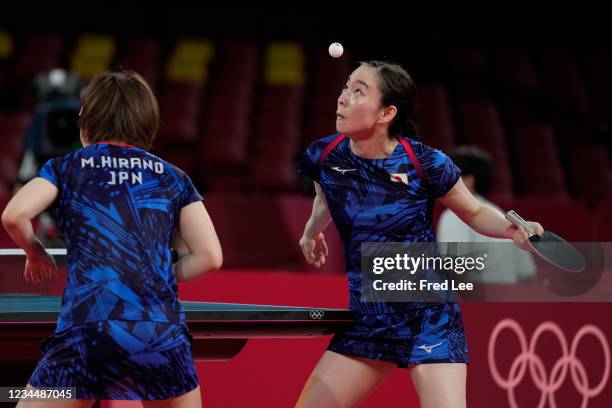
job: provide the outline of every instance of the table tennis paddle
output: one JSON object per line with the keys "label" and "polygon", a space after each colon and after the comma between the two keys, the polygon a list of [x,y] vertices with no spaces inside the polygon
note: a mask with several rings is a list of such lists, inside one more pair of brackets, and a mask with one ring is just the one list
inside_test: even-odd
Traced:
{"label": "table tennis paddle", "polygon": [[586,267],[586,263],[582,254],[572,245],[559,236],[549,231],[545,231],[543,235],[539,236],[535,233],[535,229],[514,211],[511,210],[506,213],[505,217],[516,226],[522,226],[527,232],[529,236],[529,243],[535,253],[546,261],[555,266],[564,270],[572,272],[582,272]]}

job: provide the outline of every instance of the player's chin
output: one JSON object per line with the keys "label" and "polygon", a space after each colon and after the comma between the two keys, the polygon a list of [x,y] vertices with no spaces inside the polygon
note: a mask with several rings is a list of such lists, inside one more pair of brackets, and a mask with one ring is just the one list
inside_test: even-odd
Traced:
{"label": "player's chin", "polygon": [[349,130],[347,126],[346,125],[345,119],[343,118],[338,117],[336,120],[336,128],[337,132],[341,133],[345,133]]}

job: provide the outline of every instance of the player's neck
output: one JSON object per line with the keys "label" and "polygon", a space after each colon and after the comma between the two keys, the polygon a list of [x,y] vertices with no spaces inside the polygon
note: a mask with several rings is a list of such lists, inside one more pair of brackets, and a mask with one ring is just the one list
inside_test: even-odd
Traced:
{"label": "player's neck", "polygon": [[368,159],[380,159],[389,157],[393,152],[399,142],[396,138],[390,138],[386,132],[380,132],[382,133],[374,134],[369,137],[361,139],[350,139],[350,147],[354,155]]}

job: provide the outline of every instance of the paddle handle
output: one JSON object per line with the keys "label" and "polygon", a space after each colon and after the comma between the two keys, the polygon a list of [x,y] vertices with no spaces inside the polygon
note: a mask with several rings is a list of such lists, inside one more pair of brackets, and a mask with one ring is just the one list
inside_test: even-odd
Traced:
{"label": "paddle handle", "polygon": [[511,222],[516,226],[522,226],[527,232],[530,237],[534,235],[535,235],[535,231],[533,227],[513,210],[510,210],[505,214],[505,218]]}

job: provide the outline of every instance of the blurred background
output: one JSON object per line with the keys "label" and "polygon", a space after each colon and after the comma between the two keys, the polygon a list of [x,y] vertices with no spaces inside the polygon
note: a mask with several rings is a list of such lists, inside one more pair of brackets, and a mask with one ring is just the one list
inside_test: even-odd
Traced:
{"label": "blurred background", "polygon": [[[139,72],[152,86],[160,102],[161,124],[154,152],[189,173],[204,196],[224,248],[225,270],[200,282],[180,288],[184,299],[347,307],[341,243],[332,225],[327,232],[331,255],[323,269],[315,270],[304,263],[297,243],[312,205],[312,182],[298,178],[294,162],[312,141],[335,132],[336,99],[349,73],[359,60],[380,59],[401,63],[415,79],[419,92],[416,120],[425,143],[447,152],[460,145],[475,145],[493,157],[494,179],[488,198],[505,210],[511,209],[574,242],[612,241],[612,47],[604,14],[575,12],[562,17],[496,5],[489,17],[453,12],[405,10],[382,4],[352,5],[343,10],[297,6],[293,9],[215,8],[176,2],[171,5],[61,3],[25,4],[0,15],[0,154],[0,207],[4,207],[15,188],[32,176],[45,159],[77,147],[79,94],[93,75],[122,67]],[[284,344],[289,354],[297,342],[269,343],[259,340],[231,363],[210,363],[201,368],[206,401],[213,406],[244,406],[268,397],[268,406],[290,406],[327,342],[301,344],[302,356],[277,358]],[[502,317],[518,313],[529,330],[553,314],[551,307],[526,304],[482,310],[469,304],[465,316],[468,339],[479,346]],[[247,373],[267,358],[268,368],[246,393],[206,392],[206,381],[216,382],[217,391],[225,389],[220,379],[244,369]],[[44,288],[27,284],[21,279],[22,265],[4,265],[2,291],[61,294],[62,281]],[[365,406],[407,406],[397,395],[398,386],[415,399],[404,370],[387,383]],[[474,378],[484,381],[504,407],[506,392],[496,387],[488,373],[486,357],[474,356]],[[585,322],[574,317],[574,309],[605,323],[606,307],[566,309],[568,337]],[[57,233],[43,217],[36,225],[53,242],[60,242]],[[474,406],[488,406],[474,381],[468,387]],[[326,53],[330,42],[342,42],[346,53],[335,60]],[[15,247],[4,231],[0,230],[0,247]],[[568,379],[567,399],[577,393]],[[606,406],[603,399],[590,401],[592,407]],[[275,396],[264,392],[272,386]],[[590,358],[595,365],[601,355]]]}
{"label": "blurred background", "polygon": [[[542,207],[546,201],[554,203],[553,210],[578,217],[581,228],[569,231],[571,241],[609,241],[612,232],[600,225],[611,219],[609,199],[612,194],[612,171],[610,167],[612,103],[612,56],[603,31],[594,24],[578,31],[560,19],[544,22],[455,19],[424,13],[404,16],[382,11],[380,17],[353,9],[347,11],[303,9],[293,11],[252,9],[213,9],[179,3],[175,8],[101,5],[83,14],[68,7],[58,14],[57,8],[41,9],[33,15],[24,11],[3,15],[0,24],[0,126],[7,148],[1,152],[0,197],[10,193],[15,183],[28,176],[23,154],[28,149],[39,162],[71,146],[70,137],[75,141],[79,91],[94,74],[123,67],[139,72],[152,84],[161,106],[161,125],[154,152],[188,172],[206,196],[256,195],[272,199],[282,194],[311,194],[311,183],[295,174],[295,160],[313,140],[335,132],[335,109],[338,93],[357,60],[385,59],[401,63],[414,76],[420,92],[416,118],[424,142],[447,152],[457,145],[475,145],[488,152],[496,163],[490,198],[505,208],[534,199]],[[327,54],[327,46],[335,40],[343,43],[346,53],[335,60]],[[532,218],[549,213],[544,207],[522,211]]]}

